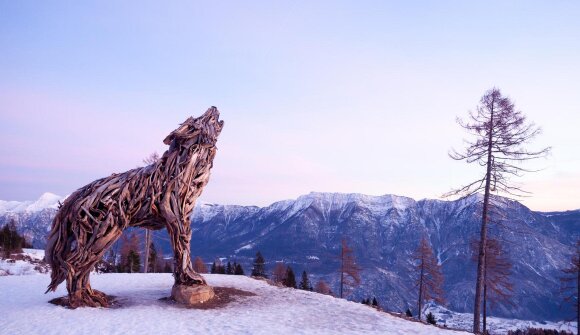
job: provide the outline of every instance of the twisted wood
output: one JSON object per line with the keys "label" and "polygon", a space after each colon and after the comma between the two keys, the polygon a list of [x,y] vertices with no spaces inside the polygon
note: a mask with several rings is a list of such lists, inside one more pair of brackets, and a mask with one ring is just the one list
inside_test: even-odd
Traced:
{"label": "twisted wood", "polygon": [[89,274],[108,248],[116,241],[126,227],[141,227],[154,230],[166,228],[169,233],[174,253],[174,273],[175,285],[207,285],[203,277],[193,270],[190,254],[190,241],[191,237],[190,216],[196,200],[209,180],[210,172],[216,152],[216,143],[224,122],[219,120],[219,111],[212,106],[201,117],[188,119],[165,138],[164,143],[171,146],[156,163],[97,180],[77,190],[66,199],[55,216],[46,249],[46,259],[52,268],[51,281],[46,292],[53,291],[66,279],[70,307],[91,306],[109,306],[107,295],[91,288]]}

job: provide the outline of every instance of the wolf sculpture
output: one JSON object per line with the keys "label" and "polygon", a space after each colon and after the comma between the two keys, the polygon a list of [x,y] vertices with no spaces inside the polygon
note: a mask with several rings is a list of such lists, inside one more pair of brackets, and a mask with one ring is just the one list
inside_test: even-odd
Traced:
{"label": "wolf sculpture", "polygon": [[91,288],[89,277],[90,273],[106,251],[121,235],[127,227],[139,227],[155,230],[166,228],[169,234],[174,254],[174,285],[207,285],[203,277],[193,270],[190,255],[190,241],[191,237],[190,216],[196,201],[208,181],[216,152],[216,143],[224,123],[219,120],[219,111],[212,106],[199,118],[190,117],[163,140],[170,147],[158,161],[150,165],[97,180],[79,189],[69,196],[60,207],[54,219],[47,243],[45,258],[52,268],[51,280],[47,292],[56,290],[57,286],[66,280],[68,295],[68,305],[72,308],[84,306],[95,307],[108,307],[110,302],[105,294]]}

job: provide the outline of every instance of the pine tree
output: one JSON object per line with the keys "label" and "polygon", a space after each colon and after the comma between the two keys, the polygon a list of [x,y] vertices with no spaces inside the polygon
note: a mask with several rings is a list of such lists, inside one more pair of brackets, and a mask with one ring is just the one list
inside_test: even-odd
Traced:
{"label": "pine tree", "polygon": [[291,267],[289,266],[288,265],[285,277],[284,282],[283,281],[284,286],[292,288],[296,288],[296,280],[295,275]]}
{"label": "pine tree", "polygon": [[408,307],[405,313],[407,317],[413,317],[413,315],[410,309]]}
{"label": "pine tree", "polygon": [[341,243],[340,255],[339,257],[340,263],[340,267],[339,271],[340,275],[340,298],[343,298],[344,295],[348,295],[347,292],[353,289],[360,284],[361,280],[360,276],[360,272],[361,268],[356,264],[355,259],[353,253],[353,249],[348,246],[346,241],[344,238]]}
{"label": "pine tree", "polygon": [[129,273],[138,273],[140,270],[141,265],[140,258],[139,254],[135,251],[134,250],[130,250],[127,257],[127,262],[126,266],[128,270]]}
{"label": "pine tree", "polygon": [[237,275],[243,275],[245,274],[241,264],[236,264],[235,270],[234,274]]}
{"label": "pine tree", "polygon": [[487,236],[487,226],[489,218],[490,200],[491,192],[517,196],[527,192],[509,182],[509,178],[530,171],[523,168],[519,163],[546,156],[551,148],[546,148],[536,151],[529,151],[523,147],[541,132],[533,123],[529,124],[521,112],[515,110],[514,105],[509,98],[503,96],[498,88],[494,88],[487,91],[481,99],[475,113],[470,113],[469,120],[465,122],[458,118],[458,124],[475,137],[461,154],[454,150],[450,155],[451,159],[477,164],[486,169],[480,178],[460,188],[447,193],[446,196],[458,195],[465,197],[484,191],[479,243],[478,260],[474,305],[473,330],[476,334],[480,333],[480,311],[484,281],[483,277]]}
{"label": "pine tree", "polygon": [[301,281],[299,285],[299,288],[303,290],[312,290],[312,287],[306,271],[303,271]]}
{"label": "pine tree", "polygon": [[372,304],[372,306],[377,307],[378,307],[378,302],[376,298],[377,297],[373,297]]}
{"label": "pine tree", "polygon": [[433,253],[431,246],[425,237],[423,237],[418,248],[414,254],[415,266],[418,273],[418,277],[416,282],[416,286],[419,290],[418,295],[418,318],[421,319],[421,313],[424,302],[432,299],[440,304],[444,304],[445,302],[442,289],[443,283],[443,278],[440,267]]}
{"label": "pine tree", "polygon": [[254,261],[251,276],[256,277],[267,278],[265,270],[265,260],[260,251],[258,251],[256,255],[256,257]]}
{"label": "pine tree", "polygon": [[426,319],[427,323],[434,325],[436,324],[436,321],[434,316],[430,311],[427,315]]}
{"label": "pine tree", "polygon": [[119,265],[119,272],[132,273],[136,272],[140,272],[140,257],[138,252],[139,248],[139,241],[137,236],[134,232],[130,232],[128,236],[123,235],[122,239],[121,250],[121,261]]}
{"label": "pine tree", "polygon": [[233,275],[233,269],[231,264],[229,260],[226,267],[226,274],[231,275]]}
{"label": "pine tree", "polygon": [[220,258],[216,258],[211,267],[211,273],[218,274],[224,274],[226,273],[226,269],[222,262]]}

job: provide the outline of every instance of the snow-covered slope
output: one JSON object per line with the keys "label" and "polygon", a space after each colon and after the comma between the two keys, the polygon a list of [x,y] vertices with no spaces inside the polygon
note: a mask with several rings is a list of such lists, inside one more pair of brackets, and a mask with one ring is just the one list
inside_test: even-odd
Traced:
{"label": "snow-covered slope", "polygon": [[14,275],[16,276],[37,274],[44,273],[48,273],[49,267],[43,262],[44,256],[44,250],[30,249],[23,249],[23,253],[17,255],[16,259],[5,259],[0,257],[0,276],[10,276]]}
{"label": "snow-covered slope", "polygon": [[[520,329],[534,328],[551,329],[561,331],[567,331],[573,333],[577,333],[577,327],[576,322],[566,322],[568,321],[553,322],[524,320],[493,317],[487,316],[487,329],[491,334],[498,335],[507,334],[508,331],[514,331]],[[464,329],[470,329],[473,324],[473,313],[460,313],[454,312],[440,306],[430,305],[426,308],[425,313],[431,312],[439,323],[446,324],[449,328]]]}
{"label": "snow-covered slope", "polygon": [[84,308],[71,310],[49,304],[48,300],[66,294],[62,284],[56,293],[42,294],[50,278],[45,275],[18,277],[14,276],[0,277],[0,332],[7,334],[225,334],[429,334],[437,335],[468,334],[464,332],[446,330],[398,318],[361,304],[311,292],[271,286],[262,281],[252,279],[244,276],[206,275],[207,282],[213,286],[230,287],[254,293],[255,296],[238,297],[236,301],[218,309],[202,310],[182,308],[159,300],[169,295],[173,280],[171,274],[92,274],[91,281],[92,287],[118,297],[122,307],[110,309],[98,309]]}

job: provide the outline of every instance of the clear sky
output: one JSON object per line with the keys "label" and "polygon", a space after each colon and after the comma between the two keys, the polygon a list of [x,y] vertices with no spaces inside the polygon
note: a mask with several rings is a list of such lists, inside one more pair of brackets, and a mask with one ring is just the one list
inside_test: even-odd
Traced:
{"label": "clear sky", "polygon": [[460,147],[466,135],[454,121],[474,108],[486,89],[496,86],[513,99],[517,107],[545,131],[534,143],[538,146],[553,146],[552,156],[534,166],[545,170],[516,180],[534,195],[523,203],[536,210],[580,209],[580,1],[248,1],[172,2],[152,1],[0,1],[0,200],[35,199],[46,190],[63,196],[97,178],[136,167],[152,151],[164,152],[163,138],[190,115],[198,115],[212,105],[218,106],[226,123],[220,139],[212,177],[201,199],[208,202],[263,205],[315,191],[405,195],[416,199],[435,198],[483,173],[480,167],[450,160],[446,154],[451,147]]}

